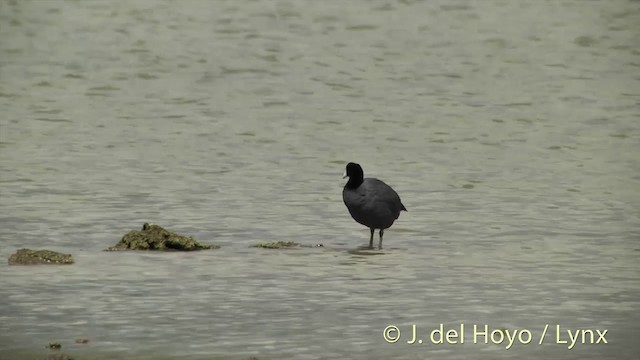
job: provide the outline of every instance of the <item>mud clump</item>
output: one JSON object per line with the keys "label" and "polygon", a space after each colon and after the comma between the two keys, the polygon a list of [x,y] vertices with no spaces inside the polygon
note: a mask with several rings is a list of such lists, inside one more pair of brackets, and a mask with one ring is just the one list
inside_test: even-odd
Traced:
{"label": "mud clump", "polygon": [[73,256],[69,254],[65,254],[49,250],[33,250],[24,248],[17,250],[17,252],[11,255],[8,260],[9,265],[39,265],[44,264],[63,265],[74,264]]}
{"label": "mud clump", "polygon": [[142,229],[131,231],[123,236],[123,238],[114,246],[107,249],[107,251],[136,250],[148,250],[167,251],[171,250],[182,251],[192,251],[216,248],[220,246],[200,244],[192,237],[182,236],[165,229],[160,226],[147,223],[144,223]]}

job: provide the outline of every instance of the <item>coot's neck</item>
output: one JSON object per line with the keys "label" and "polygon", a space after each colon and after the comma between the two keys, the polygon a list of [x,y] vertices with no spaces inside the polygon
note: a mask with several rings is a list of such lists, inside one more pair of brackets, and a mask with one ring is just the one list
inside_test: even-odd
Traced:
{"label": "coot's neck", "polygon": [[364,178],[363,179],[363,174],[364,173],[360,172],[356,174],[351,174],[348,181],[345,186],[346,188],[351,189],[355,189],[359,187],[363,182]]}

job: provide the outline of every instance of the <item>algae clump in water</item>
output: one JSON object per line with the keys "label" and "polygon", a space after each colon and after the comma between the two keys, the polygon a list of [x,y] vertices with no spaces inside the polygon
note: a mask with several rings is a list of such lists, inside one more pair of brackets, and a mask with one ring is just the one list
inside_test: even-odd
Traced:
{"label": "algae clump in water", "polygon": [[107,249],[108,251],[131,250],[167,250],[190,251],[218,248],[220,246],[202,244],[198,243],[193,237],[182,236],[165,229],[160,226],[147,223],[144,223],[142,229],[131,231],[123,236],[123,238],[114,246]]}
{"label": "algae clump in water", "polygon": [[59,342],[50,342],[47,346],[48,348],[53,349],[61,349],[62,346],[61,345]]}
{"label": "algae clump in water", "polygon": [[269,249],[273,249],[290,248],[299,246],[301,245],[297,243],[292,241],[277,241],[273,242],[261,242],[253,245],[250,247],[256,247]]}
{"label": "algae clump in water", "polygon": [[65,265],[74,263],[73,257],[69,254],[65,254],[49,250],[34,250],[23,248],[10,256],[8,261],[10,265],[28,265],[51,264],[63,264]]}

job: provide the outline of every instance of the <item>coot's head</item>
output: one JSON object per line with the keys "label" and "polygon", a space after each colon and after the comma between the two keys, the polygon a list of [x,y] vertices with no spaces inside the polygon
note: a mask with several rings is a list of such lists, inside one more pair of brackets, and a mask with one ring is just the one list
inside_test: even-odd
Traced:
{"label": "coot's head", "polygon": [[346,186],[351,188],[355,188],[362,184],[363,180],[363,171],[360,165],[356,163],[351,162],[347,164],[345,173],[344,178],[349,177],[349,180]]}

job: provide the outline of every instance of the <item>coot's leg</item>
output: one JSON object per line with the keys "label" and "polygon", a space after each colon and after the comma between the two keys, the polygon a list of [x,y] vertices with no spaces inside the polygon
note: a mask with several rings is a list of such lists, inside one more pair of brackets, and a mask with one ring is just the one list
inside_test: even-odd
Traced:
{"label": "coot's leg", "polygon": [[379,245],[379,249],[382,249],[382,244],[384,229],[380,229],[380,236]]}
{"label": "coot's leg", "polygon": [[374,228],[370,228],[370,234],[371,232],[370,239],[370,243],[369,248],[373,248],[373,241],[374,233],[375,229]]}

